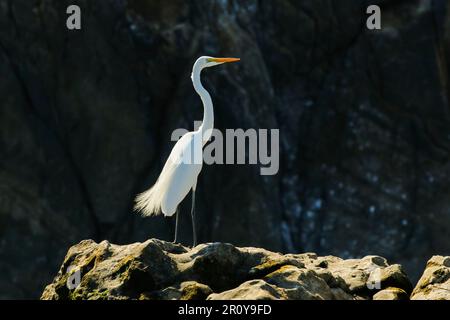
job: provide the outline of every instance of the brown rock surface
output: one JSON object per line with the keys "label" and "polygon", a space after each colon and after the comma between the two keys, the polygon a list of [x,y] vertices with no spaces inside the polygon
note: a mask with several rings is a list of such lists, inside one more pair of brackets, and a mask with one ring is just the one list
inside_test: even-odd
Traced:
{"label": "brown rock surface", "polygon": [[[369,299],[376,297],[383,299],[396,299],[411,290],[411,284],[399,265],[389,265],[384,258],[376,256],[368,256],[361,259],[350,259],[346,260],[331,256],[321,257],[311,253],[286,255],[257,248],[247,247],[240,248],[224,243],[214,243],[202,244],[190,249],[177,244],[152,239],[145,242],[126,245],[115,245],[105,241],[98,244],[91,240],[85,240],[70,248],[54,281],[45,288],[41,299],[61,300],[72,299],[186,299],[265,299],[344,300]],[[66,286],[78,269],[80,282],[72,287]]]}
{"label": "brown rock surface", "polygon": [[411,296],[411,300],[450,300],[450,256],[433,256],[428,262],[425,270],[414,290]]}

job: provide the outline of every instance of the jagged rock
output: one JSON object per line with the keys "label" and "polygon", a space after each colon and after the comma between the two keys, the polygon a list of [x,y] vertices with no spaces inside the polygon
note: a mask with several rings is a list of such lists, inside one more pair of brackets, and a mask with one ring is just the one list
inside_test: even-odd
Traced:
{"label": "jagged rock", "polygon": [[215,293],[212,294],[206,299],[211,300],[274,300],[286,298],[278,288],[274,286],[269,284],[263,280],[259,279],[255,279],[243,283],[236,288],[219,293],[215,294]]}
{"label": "jagged rock", "polygon": [[[318,257],[315,253],[295,254],[282,254],[263,249],[248,247],[239,248],[227,243],[214,243],[202,244],[192,248],[155,239],[151,239],[141,243],[135,243],[127,245],[115,245],[105,241],[97,243],[91,240],[85,240],[70,248],[58,273],[53,282],[47,286],[42,294],[41,299],[178,299],[186,300],[197,299],[270,299],[341,300],[372,299],[375,294],[384,299],[397,297],[387,292],[407,292],[411,290],[411,284],[399,265],[388,265],[386,259],[376,256],[368,256],[361,259],[351,259],[345,260],[334,256]],[[67,284],[78,269],[80,277],[80,284],[69,288]],[[376,280],[380,287],[369,285]],[[373,279],[375,269],[377,278]]]}
{"label": "jagged rock", "polygon": [[425,270],[414,290],[411,296],[411,300],[450,300],[450,256],[433,256],[428,262]]}
{"label": "jagged rock", "polygon": [[389,287],[378,292],[373,296],[373,300],[408,300],[408,295],[406,291],[402,289],[398,288]]}
{"label": "jagged rock", "polygon": [[146,293],[141,294],[139,298],[141,300],[203,300],[207,298],[212,292],[209,286],[193,281],[185,281],[178,285],[172,286],[156,292]]}
{"label": "jagged rock", "polygon": [[312,270],[304,269],[300,269],[294,266],[286,265],[279,269],[265,276],[264,279],[267,283],[271,284],[279,288],[283,292],[282,296],[286,299],[315,300],[327,300],[332,299],[331,289],[323,279]]}

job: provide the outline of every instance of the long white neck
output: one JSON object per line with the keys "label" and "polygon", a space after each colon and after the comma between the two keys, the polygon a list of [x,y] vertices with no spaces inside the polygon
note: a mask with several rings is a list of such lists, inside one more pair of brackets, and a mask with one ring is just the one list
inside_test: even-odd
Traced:
{"label": "long white neck", "polygon": [[197,132],[201,132],[202,136],[202,144],[205,145],[209,140],[212,134],[212,130],[214,127],[214,114],[213,105],[211,97],[206,89],[202,85],[200,75],[202,68],[195,62],[193,69],[191,77],[195,91],[198,93],[202,101],[204,109],[203,121]]}

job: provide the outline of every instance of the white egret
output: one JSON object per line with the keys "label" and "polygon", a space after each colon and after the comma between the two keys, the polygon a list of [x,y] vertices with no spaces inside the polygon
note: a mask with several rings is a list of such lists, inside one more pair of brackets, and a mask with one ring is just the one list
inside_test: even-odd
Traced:
{"label": "white egret", "polygon": [[151,188],[137,196],[135,200],[135,210],[140,212],[144,216],[151,216],[161,214],[165,216],[173,216],[176,212],[175,233],[174,243],[177,241],[179,208],[179,204],[192,189],[192,202],[191,213],[193,236],[193,246],[196,246],[197,240],[195,222],[195,194],[198,176],[202,169],[203,157],[203,147],[211,137],[214,123],[214,114],[212,101],[208,92],[202,85],[200,77],[201,71],[205,68],[214,66],[230,62],[235,62],[241,60],[238,58],[218,58],[203,56],[196,60],[193,67],[191,78],[195,90],[199,95],[202,101],[204,110],[203,119],[202,123],[197,131],[186,133],[179,139],[173,148],[156,182]]}

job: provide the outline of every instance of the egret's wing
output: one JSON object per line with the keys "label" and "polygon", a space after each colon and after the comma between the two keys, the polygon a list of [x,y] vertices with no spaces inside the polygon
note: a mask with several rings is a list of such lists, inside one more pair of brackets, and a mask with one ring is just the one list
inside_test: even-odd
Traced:
{"label": "egret's wing", "polygon": [[187,133],[177,143],[173,149],[166,164],[167,166],[167,170],[164,174],[164,194],[161,205],[162,212],[166,215],[173,215],[175,212],[178,205],[186,196],[191,189],[196,183],[197,179],[202,167],[202,147],[201,140],[197,141],[194,133]]}
{"label": "egret's wing", "polygon": [[178,140],[171,152],[156,183],[152,188],[141,194],[137,197],[135,208],[140,211],[145,215],[151,215],[159,213],[161,210],[164,215],[169,216],[174,214],[179,204],[185,197],[196,182],[202,166],[202,145],[195,140],[195,134],[191,132],[186,134]]}

